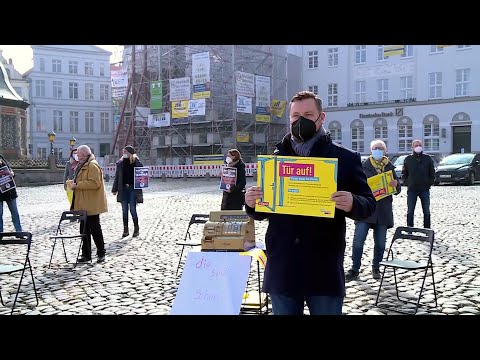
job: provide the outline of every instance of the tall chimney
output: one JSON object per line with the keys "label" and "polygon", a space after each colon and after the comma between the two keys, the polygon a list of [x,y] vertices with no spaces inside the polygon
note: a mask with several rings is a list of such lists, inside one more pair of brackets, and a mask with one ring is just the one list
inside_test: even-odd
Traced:
{"label": "tall chimney", "polygon": [[13,63],[12,58],[9,58],[9,64],[12,65]]}

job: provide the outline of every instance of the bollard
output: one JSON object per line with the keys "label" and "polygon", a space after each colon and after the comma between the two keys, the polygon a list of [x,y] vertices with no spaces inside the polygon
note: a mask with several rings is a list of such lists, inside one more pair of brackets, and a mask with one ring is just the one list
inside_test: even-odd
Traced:
{"label": "bollard", "polygon": [[162,173],[162,182],[166,182],[166,174],[164,173]]}
{"label": "bollard", "polygon": [[209,181],[210,181],[210,174],[208,171],[206,174],[206,180]]}
{"label": "bollard", "polygon": [[187,181],[187,174],[185,171],[183,174],[183,181]]}
{"label": "bollard", "polygon": [[105,178],[105,182],[109,182],[110,178],[110,176],[107,172],[104,177]]}

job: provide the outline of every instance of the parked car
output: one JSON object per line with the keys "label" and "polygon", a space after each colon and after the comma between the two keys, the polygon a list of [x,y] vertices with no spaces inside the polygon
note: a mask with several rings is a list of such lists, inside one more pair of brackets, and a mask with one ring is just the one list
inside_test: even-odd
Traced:
{"label": "parked car", "polygon": [[445,157],[439,164],[435,173],[435,185],[445,182],[446,183],[465,183],[469,185],[473,185],[475,181],[480,181],[480,154],[468,153],[457,153]]}
{"label": "parked car", "polygon": [[[405,159],[409,154],[404,154],[406,155],[401,155],[396,158],[394,163],[392,164],[395,166],[395,170],[394,170],[401,185],[405,185],[402,178],[402,174],[403,166]],[[434,163],[434,168],[436,169],[437,168],[439,164],[434,157],[434,155],[426,154],[431,157]]]}

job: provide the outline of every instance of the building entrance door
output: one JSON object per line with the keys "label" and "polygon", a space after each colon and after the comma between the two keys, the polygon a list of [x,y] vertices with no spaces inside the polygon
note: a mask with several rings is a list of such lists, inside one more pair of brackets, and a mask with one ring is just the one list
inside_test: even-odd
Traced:
{"label": "building entrance door", "polygon": [[471,152],[471,126],[452,126],[453,141],[452,152],[455,153],[467,153]]}

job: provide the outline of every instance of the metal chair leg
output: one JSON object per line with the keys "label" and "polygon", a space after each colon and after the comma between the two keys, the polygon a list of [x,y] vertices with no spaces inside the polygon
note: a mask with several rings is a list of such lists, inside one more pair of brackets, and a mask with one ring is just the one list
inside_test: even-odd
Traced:
{"label": "metal chair leg", "polygon": [[55,247],[56,243],[56,239],[57,240],[55,237],[54,242],[51,255],[49,263],[48,268],[50,268],[52,260]]}
{"label": "metal chair leg", "polygon": [[14,311],[17,299],[19,294],[20,288],[22,283],[25,270],[25,266],[24,269],[22,271],[21,277],[19,283],[15,297],[14,301],[10,315],[12,315]]}
{"label": "metal chair leg", "polygon": [[32,284],[34,289],[34,291],[36,298],[36,304],[38,307],[39,301],[38,296],[35,283],[34,281],[33,272],[30,260],[28,257],[28,262],[30,270],[32,280]]}
{"label": "metal chair leg", "polygon": [[66,252],[64,244],[64,240],[62,239],[61,238],[63,250],[66,262],[68,263],[67,255]]}
{"label": "metal chair leg", "polygon": [[179,260],[177,267],[176,274],[177,277],[178,273],[182,259],[183,254],[185,246],[186,245],[182,245],[182,248]]}

